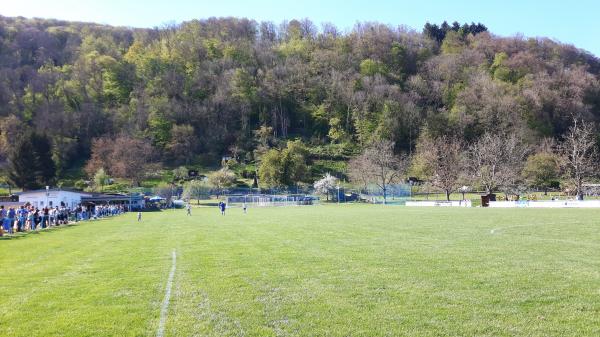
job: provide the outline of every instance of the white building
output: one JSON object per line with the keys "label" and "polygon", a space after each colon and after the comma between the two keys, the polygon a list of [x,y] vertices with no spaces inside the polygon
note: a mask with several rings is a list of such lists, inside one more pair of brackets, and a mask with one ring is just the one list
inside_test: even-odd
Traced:
{"label": "white building", "polygon": [[41,189],[39,190],[34,190],[18,193],[19,199],[19,203],[29,203],[35,207],[39,208],[46,207],[52,207],[64,205],[66,207],[75,208],[81,203],[83,197],[91,197],[91,193],[85,193],[80,191],[63,189]]}

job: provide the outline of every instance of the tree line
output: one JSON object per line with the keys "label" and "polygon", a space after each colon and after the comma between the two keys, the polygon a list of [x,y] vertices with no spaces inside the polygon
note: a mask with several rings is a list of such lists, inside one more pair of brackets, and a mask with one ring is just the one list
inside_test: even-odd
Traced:
{"label": "tree line", "polygon": [[[139,29],[52,20],[0,17],[0,158],[12,183],[30,189],[62,178],[70,169],[85,166],[85,172],[91,180],[101,167],[106,173],[138,184],[145,172],[185,165],[213,166],[225,155],[233,155],[244,163],[279,163],[279,170],[260,170],[264,183],[287,185],[311,179],[311,160],[318,158],[348,160],[382,139],[392,142],[394,154],[417,154],[427,140],[440,143],[448,139],[457,140],[459,150],[486,137],[495,140],[502,135],[515,134],[528,149],[548,138],[564,140],[576,118],[595,127],[600,115],[599,59],[583,50],[545,38],[501,37],[491,34],[483,24],[426,24],[422,32],[376,23],[359,23],[347,33],[330,24],[316,25],[309,20],[292,20],[278,24],[241,18],[213,18],[149,29]],[[27,161],[29,182],[24,182],[15,175]]]}
{"label": "tree line", "polygon": [[597,132],[590,123],[575,119],[565,135],[559,140],[547,138],[534,146],[527,143],[521,135],[513,134],[497,134],[487,133],[473,143],[466,143],[459,138],[446,135],[434,136],[425,128],[418,139],[415,152],[410,156],[399,156],[394,153],[394,143],[388,140],[375,141],[349,162],[349,174],[353,182],[364,189],[370,184],[375,184],[383,191],[384,201],[387,186],[396,183],[405,183],[412,176],[438,190],[445,192],[447,200],[463,186],[480,189],[489,194],[502,191],[506,196],[519,197],[532,189],[547,190],[551,188],[560,188],[582,200],[585,192],[585,183],[597,178],[598,167]]}

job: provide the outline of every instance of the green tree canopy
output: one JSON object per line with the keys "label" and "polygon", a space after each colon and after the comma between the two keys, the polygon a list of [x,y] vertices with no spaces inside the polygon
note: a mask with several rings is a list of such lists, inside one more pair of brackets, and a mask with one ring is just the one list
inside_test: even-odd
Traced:
{"label": "green tree canopy", "polygon": [[558,185],[558,181],[560,173],[559,158],[554,154],[546,152],[534,154],[528,157],[522,173],[527,183],[533,187],[542,188],[546,191],[547,189]]}
{"label": "green tree canopy", "polygon": [[271,187],[288,187],[293,186],[299,182],[304,181],[308,173],[307,159],[308,151],[301,141],[297,140],[288,142],[287,147],[281,150],[277,149],[270,149],[261,159],[261,163],[259,169],[259,176],[262,184]]}

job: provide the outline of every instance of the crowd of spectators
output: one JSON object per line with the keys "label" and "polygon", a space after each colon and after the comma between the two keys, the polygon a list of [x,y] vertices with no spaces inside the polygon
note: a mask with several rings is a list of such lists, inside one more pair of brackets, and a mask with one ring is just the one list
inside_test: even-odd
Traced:
{"label": "crowd of spectators", "polygon": [[34,231],[67,224],[74,222],[97,219],[122,214],[126,209],[120,205],[106,205],[80,206],[72,208],[62,206],[39,208],[29,205],[23,205],[17,208],[13,207],[5,208],[4,205],[0,205],[0,236],[11,235],[20,232]]}

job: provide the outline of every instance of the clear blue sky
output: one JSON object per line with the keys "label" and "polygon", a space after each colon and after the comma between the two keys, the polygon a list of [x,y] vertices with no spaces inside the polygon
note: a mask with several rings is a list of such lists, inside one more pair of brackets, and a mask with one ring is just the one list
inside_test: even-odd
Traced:
{"label": "clear blue sky", "polygon": [[286,20],[308,18],[317,24],[330,21],[342,29],[350,28],[358,21],[374,21],[396,25],[403,24],[420,31],[425,22],[439,23],[443,20],[465,22],[482,22],[495,34],[505,36],[521,33],[528,37],[545,36],[585,49],[600,57],[600,0],[528,0],[478,1],[456,0],[447,1],[435,0],[430,1],[416,0],[368,0],[364,1],[352,0],[299,0],[295,1],[275,0],[172,0],[168,1],[150,0],[143,1],[121,0],[3,0],[0,9],[0,15],[52,18],[103,23],[107,24],[138,27],[150,27],[197,18],[232,16],[250,18],[259,21],[273,21],[277,23]]}

